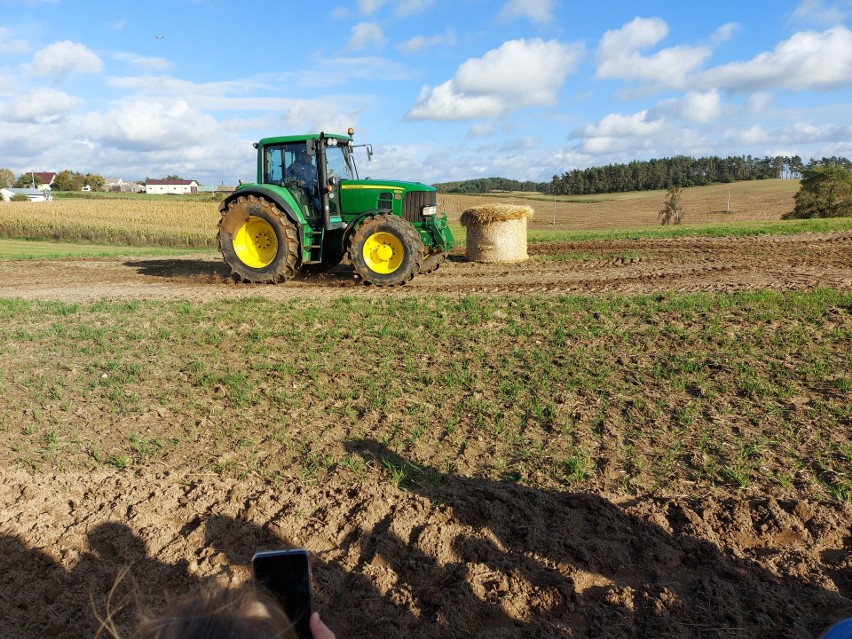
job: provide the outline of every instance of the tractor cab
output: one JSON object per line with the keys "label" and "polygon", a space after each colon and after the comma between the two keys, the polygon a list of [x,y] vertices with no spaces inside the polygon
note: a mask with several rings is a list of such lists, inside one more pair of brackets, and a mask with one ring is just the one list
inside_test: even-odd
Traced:
{"label": "tractor cab", "polygon": [[[310,139],[301,141],[272,143],[263,146],[260,161],[261,178],[259,183],[287,188],[300,203],[307,217],[314,218],[322,216],[323,206],[319,183],[319,166],[325,164],[326,185],[335,186],[342,179],[352,179],[356,177],[350,149],[345,144],[318,144],[316,140]],[[333,196],[335,191],[324,190]]]}

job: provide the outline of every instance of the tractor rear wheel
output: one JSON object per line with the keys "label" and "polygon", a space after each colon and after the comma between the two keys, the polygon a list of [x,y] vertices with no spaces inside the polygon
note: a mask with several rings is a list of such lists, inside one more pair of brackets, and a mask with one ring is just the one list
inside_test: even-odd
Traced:
{"label": "tractor rear wheel", "polygon": [[418,232],[409,222],[397,216],[386,214],[372,216],[362,223],[351,236],[348,245],[348,257],[356,271],[366,282],[381,286],[393,286],[405,284],[420,272],[423,262],[423,245]]}
{"label": "tractor rear wheel", "polygon": [[218,237],[219,247],[234,276],[241,281],[256,283],[278,283],[292,278],[296,273],[299,254],[298,236],[295,225],[271,201],[252,195],[238,197],[229,203],[221,212]]}
{"label": "tractor rear wheel", "polygon": [[437,252],[429,255],[425,257],[419,274],[427,274],[436,271],[447,259],[447,252]]}

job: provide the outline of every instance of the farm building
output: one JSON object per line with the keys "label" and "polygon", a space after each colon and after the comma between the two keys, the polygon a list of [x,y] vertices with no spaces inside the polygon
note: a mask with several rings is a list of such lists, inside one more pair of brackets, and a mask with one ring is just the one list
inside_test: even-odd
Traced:
{"label": "farm building", "polygon": [[0,190],[0,200],[8,202],[16,195],[24,195],[32,202],[42,202],[51,199],[50,189],[40,190],[41,189],[23,188],[4,188]]}
{"label": "farm building", "polygon": [[148,179],[145,184],[145,192],[148,194],[197,194],[199,185],[195,180],[166,180]]}
{"label": "farm building", "polygon": [[135,182],[125,182],[122,178],[105,178],[103,190],[110,192],[135,193],[146,191],[144,190],[146,189]]}

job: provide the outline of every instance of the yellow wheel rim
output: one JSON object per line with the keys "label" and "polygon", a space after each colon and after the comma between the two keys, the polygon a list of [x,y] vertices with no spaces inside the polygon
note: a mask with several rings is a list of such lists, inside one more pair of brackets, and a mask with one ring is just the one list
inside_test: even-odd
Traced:
{"label": "yellow wheel rim", "polygon": [[385,232],[378,232],[367,238],[362,251],[364,260],[367,266],[371,271],[382,274],[389,274],[394,272],[401,266],[404,256],[404,251],[402,243],[395,235]]}
{"label": "yellow wheel rim", "polygon": [[264,218],[250,216],[246,222],[239,228],[233,240],[233,248],[238,258],[246,265],[253,268],[263,268],[272,263],[278,253],[278,239],[272,226]]}

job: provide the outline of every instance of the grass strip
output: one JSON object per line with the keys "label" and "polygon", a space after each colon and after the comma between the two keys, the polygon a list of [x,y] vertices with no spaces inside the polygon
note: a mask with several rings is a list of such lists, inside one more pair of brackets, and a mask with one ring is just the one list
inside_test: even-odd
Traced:
{"label": "grass strip", "polygon": [[852,386],[852,293],[824,290],[806,293],[701,294],[595,298],[583,297],[470,296],[461,298],[356,295],[328,300],[304,298],[285,304],[256,298],[203,304],[187,302],[98,302],[91,305],[0,299],[0,455],[3,462],[32,470],[81,470],[103,465],[129,470],[151,464],[189,475],[210,472],[241,478],[254,476],[315,481],[334,471],[363,475],[363,464],[346,451],[346,441],[376,439],[418,466],[557,489],[596,489],[628,494],[693,495],[744,493],[852,500],[852,408],[848,400]]}
{"label": "grass strip", "polygon": [[0,260],[25,259],[56,259],[93,257],[98,258],[156,256],[184,255],[188,254],[211,253],[211,249],[201,248],[174,248],[135,246],[131,247],[124,245],[120,246],[92,244],[80,244],[61,242],[50,242],[35,240],[15,239],[0,239]]}

